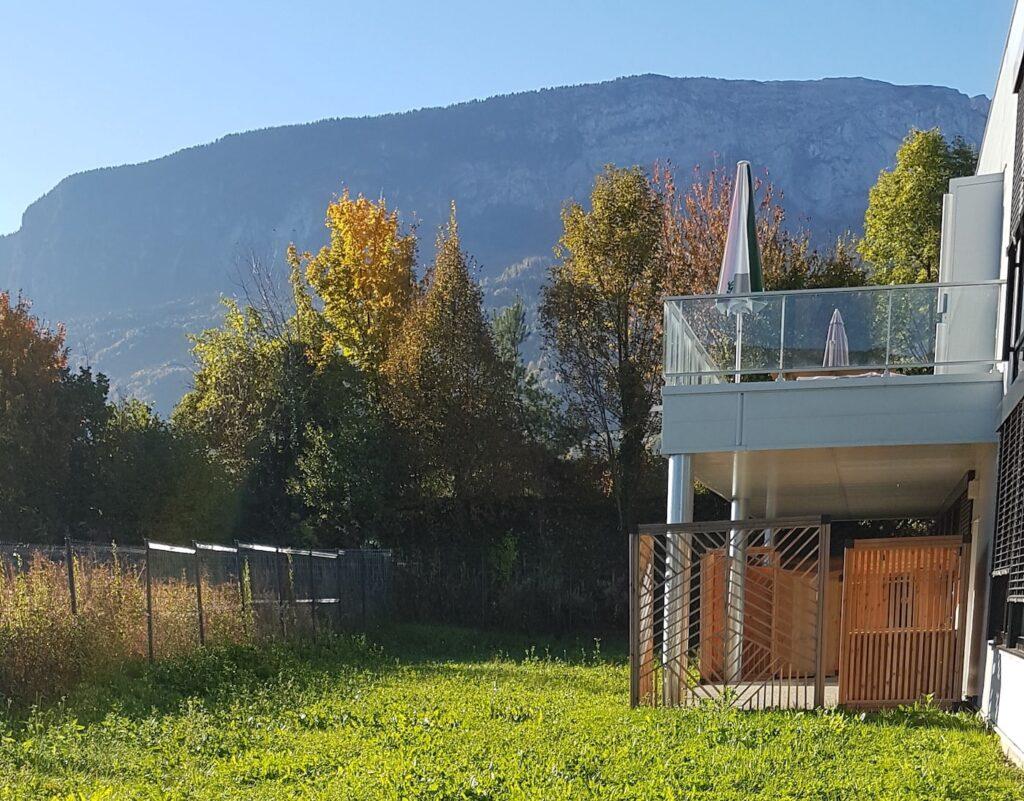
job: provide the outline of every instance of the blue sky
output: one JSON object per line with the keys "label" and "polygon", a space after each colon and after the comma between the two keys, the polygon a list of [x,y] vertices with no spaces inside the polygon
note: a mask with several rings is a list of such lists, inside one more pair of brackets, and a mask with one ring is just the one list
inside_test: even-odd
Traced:
{"label": "blue sky", "polygon": [[516,0],[271,2],[231,0],[144,2],[0,0],[0,234],[17,228],[24,208],[68,174],[90,168],[144,160],[236,131],[328,117],[378,114],[546,86],[598,81],[635,73],[763,79],[801,79],[858,75],[897,83],[949,85],[970,94],[992,94],[1013,0],[773,0],[638,0],[575,2]]}

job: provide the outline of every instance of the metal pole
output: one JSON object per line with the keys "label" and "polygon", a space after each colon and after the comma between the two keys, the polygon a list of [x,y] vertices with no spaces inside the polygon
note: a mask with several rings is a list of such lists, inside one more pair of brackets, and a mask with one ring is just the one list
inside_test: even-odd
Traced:
{"label": "metal pole", "polygon": [[724,616],[726,635],[723,684],[738,684],[742,676],[745,620],[745,588],[747,565],[748,530],[744,521],[747,516],[748,505],[744,458],[742,452],[733,452],[732,497],[730,507],[731,526],[729,532],[726,554],[726,586]]}
{"label": "metal pole", "polygon": [[786,305],[787,295],[782,295],[781,314],[779,360],[778,362],[779,372],[777,380],[785,381],[784,372],[785,337],[786,313]]}
{"label": "metal pole", "polygon": [[279,620],[281,629],[282,637],[287,637],[287,630],[285,620],[285,599],[283,587],[283,583],[281,579],[281,568],[282,570],[281,558],[282,554],[279,548],[275,548],[275,576],[279,605]]}
{"label": "metal pole", "polygon": [[743,313],[737,313],[736,318],[736,332],[735,355],[735,370],[734,383],[741,383],[742,357],[743,316]]}
{"label": "metal pole", "polygon": [[[662,612],[662,664],[664,669],[663,692],[665,706],[676,706],[680,703],[686,668],[686,635],[689,629],[688,613],[689,581],[689,567],[691,535],[687,532],[669,530],[665,536],[665,576]],[[666,517],[666,524],[680,524],[693,522],[692,454],[673,454],[668,457],[668,483]]]}
{"label": "metal pole", "polygon": [[147,605],[147,626],[148,658],[151,664],[154,660],[154,635],[153,614],[151,570],[150,545],[148,539],[145,542],[146,601]]}
{"label": "metal pole", "polygon": [[194,558],[194,576],[196,584],[196,594],[198,625],[198,634],[200,646],[205,646],[206,642],[205,633],[204,612],[202,594],[202,577],[200,549],[197,542],[193,540]]}
{"label": "metal pole", "polygon": [[243,627],[247,632],[246,615],[245,580],[243,570],[243,564],[238,541],[236,539],[235,544],[235,562],[240,600],[240,611],[242,618]]}
{"label": "metal pole", "polygon": [[343,610],[342,601],[342,588],[343,584],[341,575],[343,554],[345,552],[341,549],[336,549],[335,572],[335,592],[337,599],[338,608],[336,616],[336,626],[340,629],[342,625]]}
{"label": "metal pole", "polygon": [[77,603],[74,567],[74,553],[70,535],[67,535],[65,541],[66,558],[70,603],[70,607],[72,615],[77,615],[78,610]]}
{"label": "metal pole", "polygon": [[825,657],[825,648],[828,634],[827,629],[828,622],[824,613],[827,593],[830,555],[830,523],[827,519],[823,519],[820,528],[816,619],[817,617],[817,633],[814,693],[814,707],[819,708],[824,707]]}
{"label": "metal pole", "polygon": [[308,549],[308,553],[309,565],[308,564],[309,577],[311,612],[311,621],[314,639],[318,635],[317,617],[317,601],[318,595],[316,589],[317,578],[314,566],[314,558],[312,549]]}
{"label": "metal pole", "polygon": [[884,372],[888,374],[889,370],[891,355],[892,316],[892,289],[887,290],[887,320],[886,343],[885,368]]}
{"label": "metal pole", "polygon": [[631,532],[628,536],[629,593],[630,669],[630,705],[634,708],[639,705],[639,600],[638,596],[639,586],[637,575],[639,560],[639,534]]}
{"label": "metal pole", "polygon": [[360,555],[361,575],[361,608],[362,626],[365,631],[367,625],[367,607],[366,600],[367,578],[367,574],[366,551],[364,547],[357,551]]}

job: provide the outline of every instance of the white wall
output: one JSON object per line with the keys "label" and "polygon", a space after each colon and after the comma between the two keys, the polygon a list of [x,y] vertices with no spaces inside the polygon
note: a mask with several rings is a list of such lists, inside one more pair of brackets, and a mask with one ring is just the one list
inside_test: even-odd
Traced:
{"label": "white wall", "polygon": [[[982,144],[980,149],[977,175],[1004,173],[1004,209],[1008,211],[1011,207],[1012,191],[1012,172],[1016,126],[1017,98],[1013,90],[1024,47],[1024,6],[1017,1],[1013,14]],[[1004,213],[1003,240],[1004,248],[1009,242],[1009,215]],[[1006,266],[1004,261],[1001,277],[1005,277]]]}
{"label": "white wall", "polygon": [[1024,656],[990,645],[988,649],[985,674],[986,678],[981,711],[986,720],[995,727],[1009,756],[1024,768]]}
{"label": "white wall", "polygon": [[[944,200],[939,281],[950,284],[992,281],[998,279],[1003,265],[1005,247],[1001,240],[1005,217],[1003,205],[1004,173],[953,179]],[[935,361],[940,362],[970,362],[987,353],[993,360],[998,359],[1000,339],[998,332],[999,303],[991,302],[999,291],[992,287],[953,287],[940,292],[940,306],[945,312],[943,321],[936,326]],[[936,368],[935,373],[990,372],[992,364],[951,364]]]}

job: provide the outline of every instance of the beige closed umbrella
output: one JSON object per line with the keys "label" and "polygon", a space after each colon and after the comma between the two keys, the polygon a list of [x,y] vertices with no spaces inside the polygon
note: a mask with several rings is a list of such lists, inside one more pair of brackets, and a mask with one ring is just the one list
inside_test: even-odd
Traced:
{"label": "beige closed umbrella", "polygon": [[837,307],[833,313],[828,327],[822,365],[826,368],[844,368],[850,366],[849,351],[849,344],[842,315]]}

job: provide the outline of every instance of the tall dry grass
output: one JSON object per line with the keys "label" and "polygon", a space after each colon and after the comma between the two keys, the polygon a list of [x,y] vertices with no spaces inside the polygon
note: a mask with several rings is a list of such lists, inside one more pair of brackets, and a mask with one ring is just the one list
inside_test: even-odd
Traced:
{"label": "tall dry grass", "polygon": [[[37,553],[25,564],[9,563],[0,565],[0,695],[23,702],[59,696],[82,679],[103,675],[148,657],[147,611],[144,568],[116,559],[100,562],[75,557],[77,614],[72,614],[66,566]],[[195,583],[180,579],[161,579],[152,583],[154,652],[156,659],[180,656],[200,646]],[[203,581],[205,641],[212,646],[247,642],[253,635],[251,616],[242,612],[236,582],[215,584]]]}

